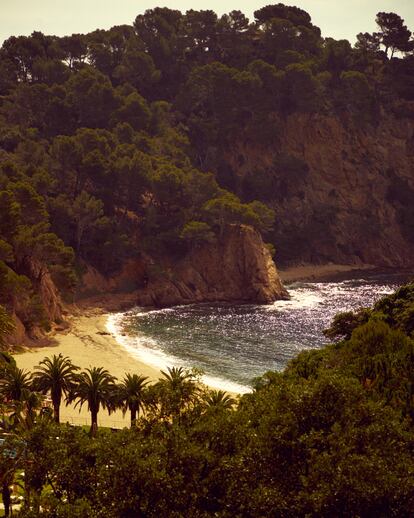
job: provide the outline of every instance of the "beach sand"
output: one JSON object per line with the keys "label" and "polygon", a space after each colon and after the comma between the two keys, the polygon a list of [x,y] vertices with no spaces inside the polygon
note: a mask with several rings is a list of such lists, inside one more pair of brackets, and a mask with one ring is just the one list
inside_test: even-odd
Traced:
{"label": "beach sand", "polygon": [[[103,314],[98,311],[89,311],[81,316],[73,316],[68,318],[70,329],[65,332],[57,334],[53,337],[53,345],[34,349],[29,349],[24,352],[14,356],[18,367],[32,371],[36,365],[46,357],[61,353],[71,359],[74,364],[82,368],[95,367],[103,367],[120,380],[125,373],[135,373],[146,376],[152,381],[156,381],[160,376],[160,371],[142,362],[130,355],[107,329],[108,314]],[[77,407],[61,405],[61,421],[81,425],[90,425],[90,416],[85,403],[80,413]],[[109,415],[105,410],[101,409],[98,416],[98,425],[119,428],[130,425],[128,412],[123,418],[121,410]]]}
{"label": "beach sand", "polygon": [[335,264],[318,265],[301,265],[278,270],[281,279],[283,283],[290,283],[300,281],[318,281],[331,278],[347,272],[370,270],[374,270],[376,268],[372,265],[347,265]]}

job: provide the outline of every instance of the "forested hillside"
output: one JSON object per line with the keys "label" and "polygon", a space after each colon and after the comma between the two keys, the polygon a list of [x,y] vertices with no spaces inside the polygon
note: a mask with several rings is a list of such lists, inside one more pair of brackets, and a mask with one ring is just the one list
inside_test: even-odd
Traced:
{"label": "forested hillside", "polygon": [[411,33],[396,14],[379,13],[377,33],[358,35],[357,45],[324,37],[304,10],[279,4],[258,10],[251,22],[238,10],[218,18],[213,11],[177,11],[159,7],[138,16],[132,25],[63,37],[34,33],[29,37],[10,37],[0,51],[0,304],[17,310],[25,326],[60,317],[58,308],[44,310],[44,296],[52,299],[54,283],[69,299],[87,264],[107,275],[119,270],[126,259],[144,253],[152,257],[181,256],[198,244],[214,241],[229,223],[245,223],[255,226],[276,249],[278,258],[285,263],[340,261],[344,262],[405,265],[412,260],[414,247],[413,177],[414,145],[414,50]]}

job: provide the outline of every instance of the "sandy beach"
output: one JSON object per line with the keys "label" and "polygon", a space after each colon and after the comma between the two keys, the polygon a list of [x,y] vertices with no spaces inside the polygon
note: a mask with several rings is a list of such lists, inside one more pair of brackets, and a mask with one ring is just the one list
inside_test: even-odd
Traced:
{"label": "sandy beach", "polygon": [[[46,357],[61,353],[66,356],[70,357],[73,363],[81,368],[96,367],[103,367],[120,380],[125,373],[135,373],[147,376],[150,381],[156,381],[161,374],[158,370],[141,362],[132,356],[118,343],[113,335],[109,333],[106,326],[108,315],[97,311],[88,311],[85,315],[69,317],[70,330],[57,334],[53,338],[53,345],[29,350],[14,356],[18,367],[32,371],[35,366]],[[79,411],[77,407],[61,405],[61,421],[76,424],[89,424],[90,420],[86,405]],[[99,425],[121,428],[129,425],[129,418],[128,414],[123,418],[121,410],[109,415],[105,410],[101,410],[98,417]]]}
{"label": "sandy beach", "polygon": [[332,264],[318,265],[301,265],[278,270],[281,279],[283,283],[290,283],[300,281],[317,281],[327,279],[343,273],[367,270],[373,270],[376,268],[372,265],[343,265],[330,263]]}

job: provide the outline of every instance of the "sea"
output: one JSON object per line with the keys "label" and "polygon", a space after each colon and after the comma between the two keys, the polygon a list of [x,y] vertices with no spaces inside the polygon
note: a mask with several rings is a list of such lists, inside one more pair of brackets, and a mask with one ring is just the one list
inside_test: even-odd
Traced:
{"label": "sea", "polygon": [[343,276],[320,282],[296,282],[286,285],[291,298],[286,301],[277,301],[270,305],[198,304],[177,306],[164,309],[148,309],[138,307],[123,313],[112,314],[108,321],[108,328],[128,354],[147,364],[163,370],[171,366],[201,369],[203,382],[216,388],[238,393],[251,392],[253,380],[270,370],[281,371],[300,351],[320,348],[329,343],[322,331],[328,327],[336,313],[370,306],[380,298],[390,293],[414,276],[410,274],[376,272],[352,277]]}

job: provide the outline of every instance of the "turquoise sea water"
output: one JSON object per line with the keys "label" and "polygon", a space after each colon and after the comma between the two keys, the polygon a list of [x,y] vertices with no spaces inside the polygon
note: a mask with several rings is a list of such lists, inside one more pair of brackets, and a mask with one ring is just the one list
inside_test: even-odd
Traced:
{"label": "turquoise sea water", "polygon": [[291,297],[290,301],[279,301],[267,306],[251,305],[208,304],[181,306],[158,310],[137,308],[122,314],[112,315],[108,326],[129,353],[147,363],[159,368],[170,366],[199,367],[205,372],[205,382],[217,387],[240,392],[249,391],[252,379],[270,370],[280,370],[301,350],[321,347],[328,342],[322,333],[337,312],[368,306],[382,296],[391,292],[407,280],[407,276],[378,274],[356,279],[345,279],[327,282],[307,283],[295,283],[287,286]]}

